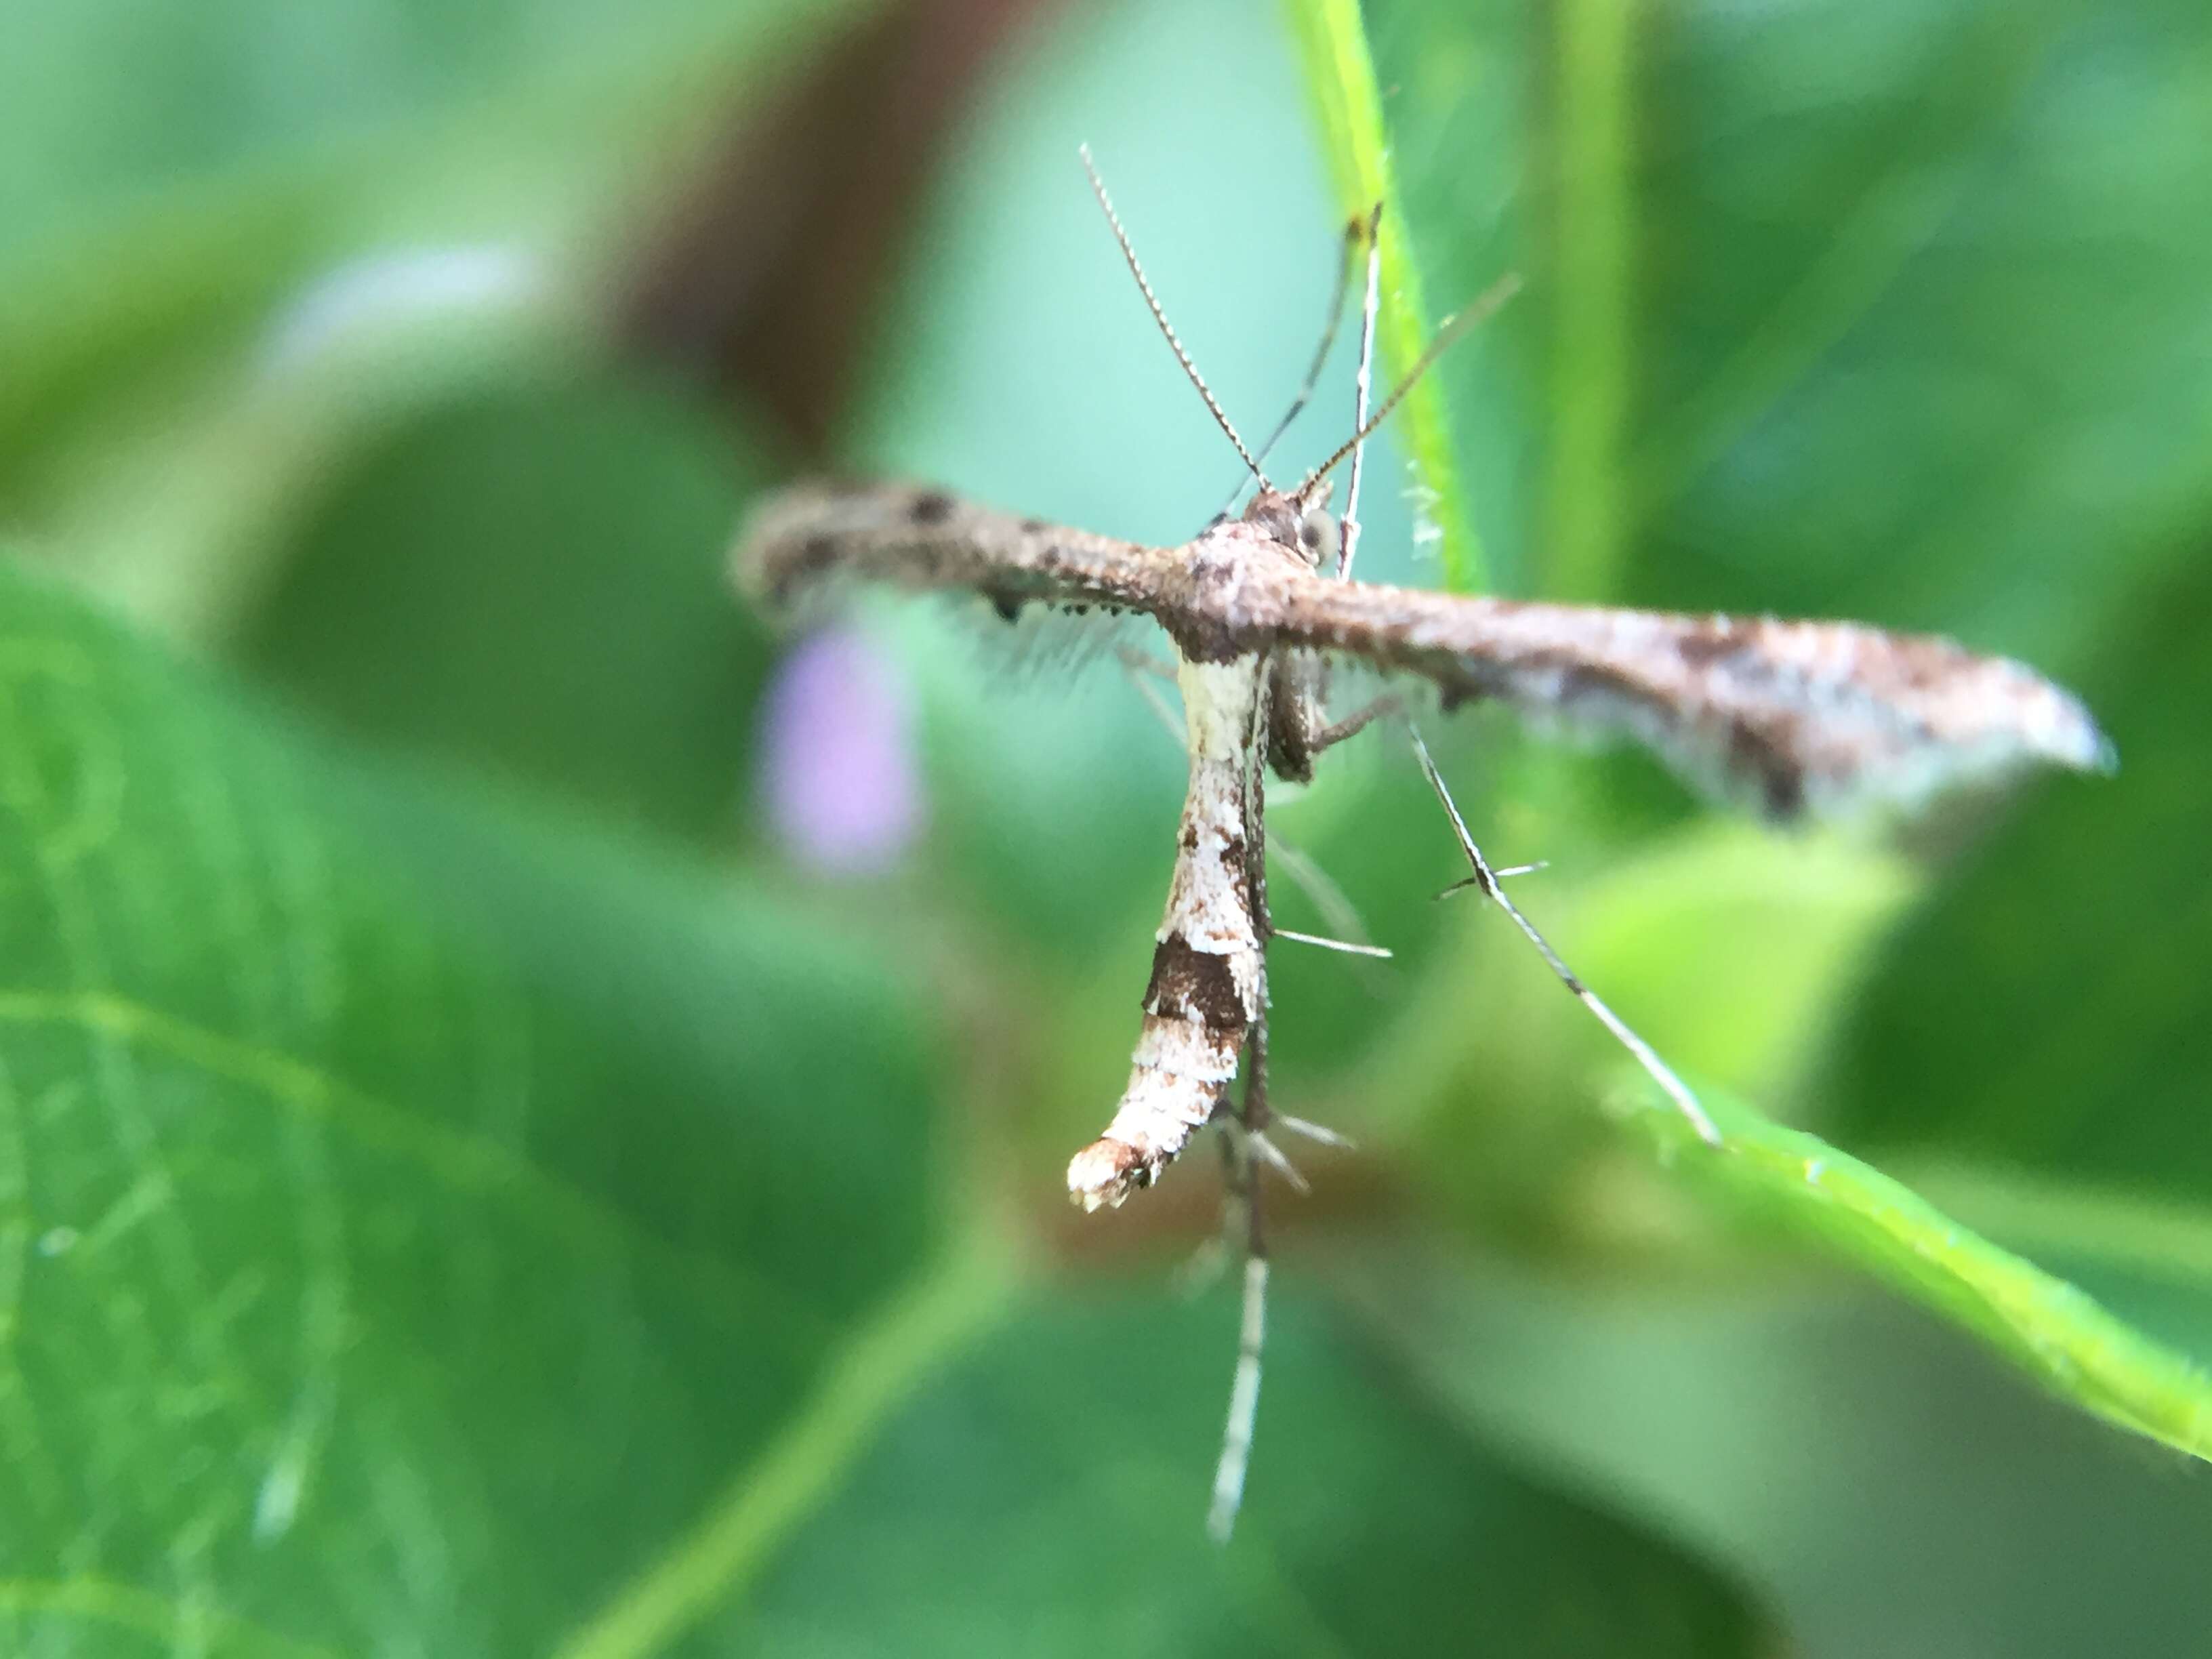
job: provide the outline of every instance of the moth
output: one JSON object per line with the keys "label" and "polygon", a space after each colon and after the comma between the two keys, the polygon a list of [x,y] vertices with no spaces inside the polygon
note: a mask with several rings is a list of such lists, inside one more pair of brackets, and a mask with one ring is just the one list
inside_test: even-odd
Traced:
{"label": "moth", "polygon": [[[1067,1188],[1085,1211],[1113,1206],[1158,1181],[1199,1129],[1218,1118],[1232,1125],[1231,1191],[1247,1225],[1245,1324],[1212,1519],[1223,1536],[1237,1512],[1256,1399],[1266,1263],[1258,1221],[1257,1158],[1288,1168],[1267,1136],[1266,1031],[1267,918],[1263,796],[1266,775],[1304,781],[1324,751],[1364,728],[1388,703],[1330,721],[1323,694],[1332,665],[1351,663],[1431,684],[1446,711],[1481,702],[1647,745],[1695,784],[1783,822],[1916,804],[1943,787],[2045,763],[2085,769],[2109,763],[2109,747],[2079,701],[2026,666],[1936,637],[1897,634],[1862,623],[1686,614],[1482,599],[1353,580],[1361,447],[1444,346],[1510,291],[1504,284],[1441,329],[1429,349],[1371,417],[1367,410],[1379,267],[1376,210],[1348,229],[1349,248],[1365,247],[1367,280],[1353,436],[1291,489],[1273,483],[1229,420],[1165,318],[1086,151],[1092,187],[1155,322],[1257,487],[1238,516],[1220,515],[1183,547],[1151,547],[991,508],[932,486],[804,483],[773,495],[756,508],[732,556],[736,584],[763,608],[780,611],[836,579],[975,594],[1009,620],[1032,606],[1150,617],[1172,643],[1187,736],[1190,776],[1128,1080],[1109,1124],[1068,1165]],[[1484,894],[1504,907],[1567,986],[1637,1055],[1705,1141],[1720,1133],[1680,1079],[1568,969],[1511,902],[1473,842],[1416,732],[1415,745]],[[1344,515],[1331,514],[1332,472],[1352,460]],[[1247,1085],[1233,1113],[1226,1103],[1242,1060]],[[1349,276],[1340,280],[1319,372]]]}

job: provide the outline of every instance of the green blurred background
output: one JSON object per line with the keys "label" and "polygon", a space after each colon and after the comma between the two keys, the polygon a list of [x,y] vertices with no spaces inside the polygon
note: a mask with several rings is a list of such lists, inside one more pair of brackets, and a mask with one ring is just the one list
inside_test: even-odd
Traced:
{"label": "green blurred background", "polygon": [[[1248,431],[1289,398],[1320,325],[1348,198],[1344,132],[1317,118],[1360,10],[1340,0],[6,0],[0,11],[0,1648],[27,1655],[1422,1652],[2016,1656],[2206,1651],[2212,1617],[2212,1487],[2201,1464],[2078,1412],[2074,1372],[2172,1378],[2168,1439],[2211,1443],[2211,1132],[2212,766],[2212,21],[2198,0],[1375,3],[1364,8],[1411,264],[1393,276],[1440,312],[1515,269],[1526,294],[1438,371],[1449,446],[1418,477],[1386,436],[1372,457],[1364,574],[1594,600],[1863,617],[2024,657],[2081,690],[2118,744],[2117,778],[2042,780],[1885,835],[1773,836],[1706,815],[1640,757],[1555,751],[1481,718],[1436,734],[1478,835],[1501,860],[1550,860],[1522,900],[1585,975],[1692,1077],[1905,1180],[1972,1233],[1907,1218],[1883,1287],[1843,1233],[1885,1202],[1823,1193],[1817,1152],[1775,1202],[1644,1133],[1617,1057],[1494,915],[1428,897],[1458,872],[1419,776],[1386,740],[1352,745],[1271,821],[1340,882],[1394,963],[1285,956],[1275,994],[1278,1099],[1358,1139],[1272,1204],[1279,1294],[1248,1513],[1226,1552],[1201,1527],[1235,1338],[1231,1287],[1185,1297],[1175,1272],[1216,1219],[1211,1156],[1115,1215],[1068,1213],[1060,1174],[1122,1083],[1182,783],[1175,745],[1113,665],[1044,650],[1010,664],[959,606],[867,604],[798,653],[725,594],[723,551],[754,493],[810,466],[924,477],[1025,513],[1167,543],[1204,522],[1237,469],[1144,316],[1074,160],[1091,143],[1178,329]],[[2054,1288],[2002,1362],[1942,1257],[1984,1237],[2075,1283],[2144,1336],[2045,1343],[2081,1305]],[[1350,418],[1345,351],[1279,471],[1326,453]],[[1278,874],[1285,925],[1323,925]]]}

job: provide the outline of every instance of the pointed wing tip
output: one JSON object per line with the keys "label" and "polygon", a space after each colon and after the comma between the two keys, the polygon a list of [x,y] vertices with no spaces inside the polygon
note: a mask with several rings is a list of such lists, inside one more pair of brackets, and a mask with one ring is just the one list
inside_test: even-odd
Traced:
{"label": "pointed wing tip", "polygon": [[2045,694],[2040,718],[2028,722],[2022,736],[2032,756],[2081,772],[2110,776],[2119,769],[2117,747],[2078,696],[2018,665],[2014,665]]}
{"label": "pointed wing tip", "polygon": [[1904,763],[1869,792],[1908,813],[1926,807],[1933,799],[1961,788],[2003,787],[2039,767],[2051,766],[2085,775],[2112,776],[2118,769],[2118,749],[2079,698],[2061,686],[2017,664],[1991,659],[2008,672],[2008,706],[1992,714],[1978,735],[1937,750],[1918,764]]}
{"label": "pointed wing tip", "polygon": [[2120,763],[2117,745],[2109,735],[2104,732],[2082,704],[2069,696],[2077,720],[2071,751],[2063,757],[2066,763],[2077,770],[2108,777],[2117,775]]}

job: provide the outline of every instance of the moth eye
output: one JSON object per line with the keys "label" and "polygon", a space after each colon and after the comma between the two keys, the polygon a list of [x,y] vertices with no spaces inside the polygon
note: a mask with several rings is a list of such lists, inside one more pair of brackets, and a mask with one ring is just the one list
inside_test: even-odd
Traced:
{"label": "moth eye", "polygon": [[1318,567],[1330,563],[1337,556],[1340,544],[1339,526],[1334,517],[1325,511],[1316,510],[1304,514],[1300,529],[1301,541]]}

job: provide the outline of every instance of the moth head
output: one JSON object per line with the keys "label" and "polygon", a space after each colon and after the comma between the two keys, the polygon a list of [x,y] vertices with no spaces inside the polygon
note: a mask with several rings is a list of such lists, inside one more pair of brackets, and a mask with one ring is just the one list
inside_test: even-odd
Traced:
{"label": "moth head", "polygon": [[1293,495],[1269,488],[1260,489],[1244,512],[1243,520],[1261,529],[1273,540],[1294,551],[1317,568],[1334,559],[1340,544],[1337,522],[1327,507],[1330,488],[1327,480],[1316,480]]}

